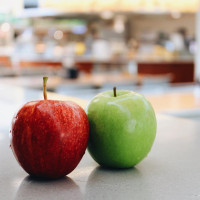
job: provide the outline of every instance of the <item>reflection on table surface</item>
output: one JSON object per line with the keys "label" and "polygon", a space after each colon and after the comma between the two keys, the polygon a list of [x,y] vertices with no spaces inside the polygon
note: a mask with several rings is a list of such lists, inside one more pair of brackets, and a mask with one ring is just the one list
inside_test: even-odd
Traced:
{"label": "reflection on table surface", "polygon": [[46,180],[36,179],[29,176],[28,176],[23,179],[15,195],[15,200],[19,200],[26,199],[30,197],[34,199],[41,200],[48,199],[52,199],[52,197],[56,197],[62,200],[68,199],[77,200],[83,199],[83,196],[78,185],[71,179],[69,177],[65,177],[61,179],[52,181],[48,180]]}
{"label": "reflection on table surface", "polygon": [[199,178],[200,180],[199,169],[200,165],[198,152],[200,151],[200,147],[199,130],[200,126],[198,122],[159,115],[157,116],[158,124],[157,136],[152,150],[147,157],[139,164],[136,167],[124,170],[114,170],[102,168],[93,160],[87,152],[76,169],[65,178],[52,181],[34,179],[28,176],[18,164],[13,155],[9,146],[9,127],[13,114],[19,105],[33,99],[37,99],[41,97],[43,93],[33,90],[28,90],[9,86],[1,87],[0,96],[0,104],[3,109],[3,114],[0,115],[0,120],[1,124],[0,129],[0,194],[2,199],[10,200],[13,199],[67,199],[89,199],[93,200],[106,199],[146,199],[150,200],[171,199],[194,199],[199,193]]}

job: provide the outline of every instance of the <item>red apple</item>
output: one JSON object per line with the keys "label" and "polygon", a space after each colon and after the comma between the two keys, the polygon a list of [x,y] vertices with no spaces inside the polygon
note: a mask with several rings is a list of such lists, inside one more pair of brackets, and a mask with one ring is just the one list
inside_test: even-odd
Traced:
{"label": "red apple", "polygon": [[33,176],[49,178],[58,178],[67,175],[77,166],[84,154],[86,149],[89,135],[89,125],[87,117],[84,111],[80,106],[73,102],[65,101],[47,100],[46,95],[46,85],[47,77],[44,77],[44,100],[27,102],[14,117],[12,122],[11,139],[11,147],[14,154],[19,163],[27,173]]}

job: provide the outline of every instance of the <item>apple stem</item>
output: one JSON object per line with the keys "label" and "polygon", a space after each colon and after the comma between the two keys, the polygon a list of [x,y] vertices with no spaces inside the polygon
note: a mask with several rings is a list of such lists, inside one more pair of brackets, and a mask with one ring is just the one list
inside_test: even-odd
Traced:
{"label": "apple stem", "polygon": [[44,100],[47,100],[47,83],[48,77],[43,77],[43,92]]}
{"label": "apple stem", "polygon": [[114,98],[115,97],[117,97],[116,91],[116,87],[113,87]]}

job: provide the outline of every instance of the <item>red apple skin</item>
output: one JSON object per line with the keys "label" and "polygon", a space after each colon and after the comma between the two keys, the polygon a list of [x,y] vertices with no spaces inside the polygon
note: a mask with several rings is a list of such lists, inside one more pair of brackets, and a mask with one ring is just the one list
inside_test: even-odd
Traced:
{"label": "red apple skin", "polygon": [[14,117],[12,122],[11,137],[11,147],[14,154],[19,163],[26,172],[32,176],[48,178],[60,178],[70,173],[77,166],[84,154],[86,149],[89,135],[89,125],[87,116],[82,108],[73,102],[67,101],[42,100],[40,101],[35,101],[29,102],[22,107]]}

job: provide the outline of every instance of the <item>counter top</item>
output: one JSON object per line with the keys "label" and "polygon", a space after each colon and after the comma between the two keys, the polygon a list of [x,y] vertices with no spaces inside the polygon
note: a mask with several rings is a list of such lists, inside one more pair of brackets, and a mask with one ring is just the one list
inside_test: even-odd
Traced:
{"label": "counter top", "polygon": [[[153,106],[156,112],[176,111],[192,109],[200,109],[200,85],[192,83],[183,83],[181,84],[174,84],[169,87],[163,87],[161,90],[161,87],[148,89],[146,96]],[[117,79],[118,83],[125,83],[125,87],[129,89],[132,88],[141,93],[147,91],[145,88],[138,89],[140,88],[128,87],[127,83],[128,84],[132,85],[135,79],[129,75],[118,76],[118,74],[110,76],[109,74],[104,76],[100,75],[91,76],[91,75],[84,76],[74,80],[69,79],[65,79],[53,76],[49,78],[48,83],[48,89],[55,90],[59,85],[63,86],[62,90],[67,94],[74,90],[79,91],[84,90],[88,87],[89,88],[93,87],[91,85],[95,86],[101,85],[105,82],[110,85],[105,90],[111,89]],[[11,85],[5,88],[12,88],[12,85],[19,86],[16,90],[21,92],[23,87],[29,88],[42,89],[42,76],[36,76],[32,77],[1,78],[0,85]],[[30,94],[36,94],[30,89],[22,90],[29,94],[24,96],[29,99],[30,100],[32,99],[29,97],[33,97],[32,100],[42,98],[42,94],[33,96]],[[49,93],[49,99],[54,98],[66,100],[74,100],[74,98],[67,97],[64,95],[56,95],[52,93]],[[75,100],[84,107],[85,107],[88,101],[76,98]],[[15,92],[15,97],[13,103],[16,103],[16,99],[22,100],[22,96],[18,95],[19,92]],[[96,95],[101,90],[91,90],[91,96]],[[11,89],[2,90],[2,91],[0,87],[0,92],[8,93]],[[8,98],[9,95],[7,95],[3,98]],[[76,94],[73,92],[74,96]],[[80,94],[77,92],[79,96]]]}
{"label": "counter top", "polygon": [[[61,200],[68,199],[72,200],[87,199],[95,200],[102,199],[127,199],[167,200],[178,199],[186,200],[193,199],[199,199],[200,195],[199,183],[200,177],[200,160],[199,156],[200,148],[200,137],[199,133],[200,127],[200,123],[190,120],[182,119],[161,115],[157,115],[158,125],[157,136],[152,150],[147,157],[139,164],[136,167],[124,170],[111,170],[102,168],[96,163],[92,159],[87,152],[76,169],[66,177],[55,181],[36,180],[28,176],[18,164],[13,155],[9,146],[9,126],[13,115],[19,106],[30,100],[40,99],[43,96],[41,92],[8,86],[1,87],[0,88],[0,196],[2,200],[21,200],[34,199],[38,200],[53,199],[57,199]],[[57,98],[57,95],[53,95],[53,98]],[[78,100],[84,104],[84,101]]]}

